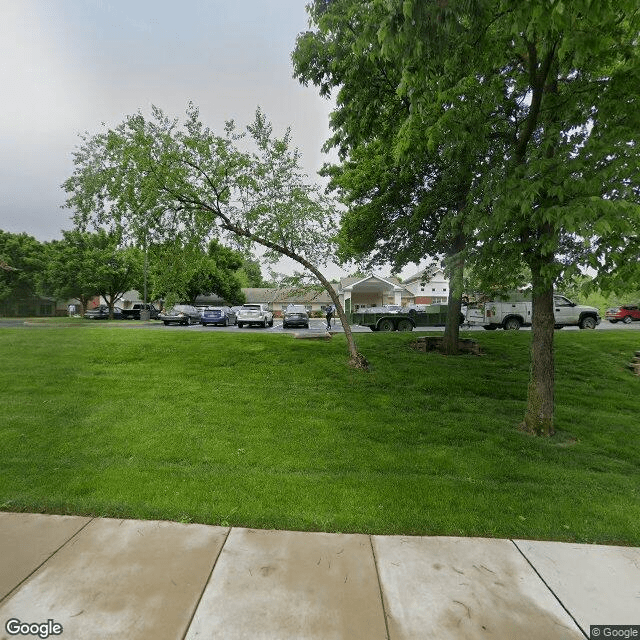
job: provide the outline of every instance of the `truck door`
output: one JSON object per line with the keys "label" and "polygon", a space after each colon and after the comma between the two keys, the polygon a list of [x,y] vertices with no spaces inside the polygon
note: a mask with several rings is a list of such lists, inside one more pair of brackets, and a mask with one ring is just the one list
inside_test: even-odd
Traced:
{"label": "truck door", "polygon": [[569,300],[563,296],[558,295],[554,295],[554,315],[556,324],[563,325],[577,325],[579,320],[576,309],[576,306]]}

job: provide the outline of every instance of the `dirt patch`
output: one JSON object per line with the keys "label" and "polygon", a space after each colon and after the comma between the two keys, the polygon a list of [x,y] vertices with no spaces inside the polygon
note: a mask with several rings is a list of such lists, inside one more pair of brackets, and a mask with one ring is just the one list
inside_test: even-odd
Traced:
{"label": "dirt patch", "polygon": [[[443,351],[443,344],[444,338],[441,336],[425,336],[418,339],[410,344],[411,348],[417,351],[424,352],[429,352],[436,351],[442,353]],[[476,341],[469,339],[460,339],[458,342],[458,346],[459,354],[464,354],[481,355],[482,353],[480,346]]]}

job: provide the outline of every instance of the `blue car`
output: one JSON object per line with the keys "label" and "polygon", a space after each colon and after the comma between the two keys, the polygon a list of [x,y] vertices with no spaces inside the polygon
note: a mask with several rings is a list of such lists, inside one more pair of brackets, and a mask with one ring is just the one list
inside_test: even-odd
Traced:
{"label": "blue car", "polygon": [[224,306],[222,307],[209,307],[204,310],[201,315],[200,322],[203,326],[214,325],[228,326],[237,324],[237,315],[228,307]]}

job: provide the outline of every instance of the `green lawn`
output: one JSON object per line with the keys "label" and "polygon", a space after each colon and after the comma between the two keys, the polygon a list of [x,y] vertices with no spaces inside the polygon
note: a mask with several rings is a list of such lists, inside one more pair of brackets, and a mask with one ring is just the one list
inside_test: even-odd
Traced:
{"label": "green lawn", "polygon": [[409,347],[416,334],[358,334],[358,346],[374,366],[369,373],[347,369],[343,336],[328,342],[305,341],[278,334],[146,330],[108,324],[0,329],[0,510],[166,519],[265,528],[374,533],[513,537],[640,545],[640,380],[624,367],[640,344],[640,333],[625,331],[556,333],[556,425],[560,435],[549,441],[526,436],[515,428],[523,416],[528,374],[529,332],[473,332],[486,353],[482,356],[445,357],[415,352]]}

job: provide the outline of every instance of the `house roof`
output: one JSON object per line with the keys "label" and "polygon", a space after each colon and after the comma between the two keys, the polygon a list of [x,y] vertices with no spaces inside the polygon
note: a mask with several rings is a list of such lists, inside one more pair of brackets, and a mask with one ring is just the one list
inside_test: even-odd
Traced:
{"label": "house roof", "polygon": [[324,290],[311,289],[307,287],[285,287],[281,288],[245,288],[242,290],[245,294],[248,303],[265,303],[280,304],[289,303],[294,304],[325,303],[329,303],[331,299],[328,293]]}
{"label": "house roof", "polygon": [[444,278],[444,273],[443,269],[437,266],[430,266],[423,269],[411,276],[405,279],[403,283],[410,283],[415,281],[422,280],[428,281],[432,279],[440,272]]}
{"label": "house roof", "polygon": [[379,289],[379,285],[385,286],[389,289],[394,291],[401,290],[402,295],[413,296],[414,294],[405,287],[396,277],[392,276],[384,278],[372,274],[365,277],[350,277],[342,278],[340,282],[340,291],[352,290],[356,287],[360,289],[373,288]]}

